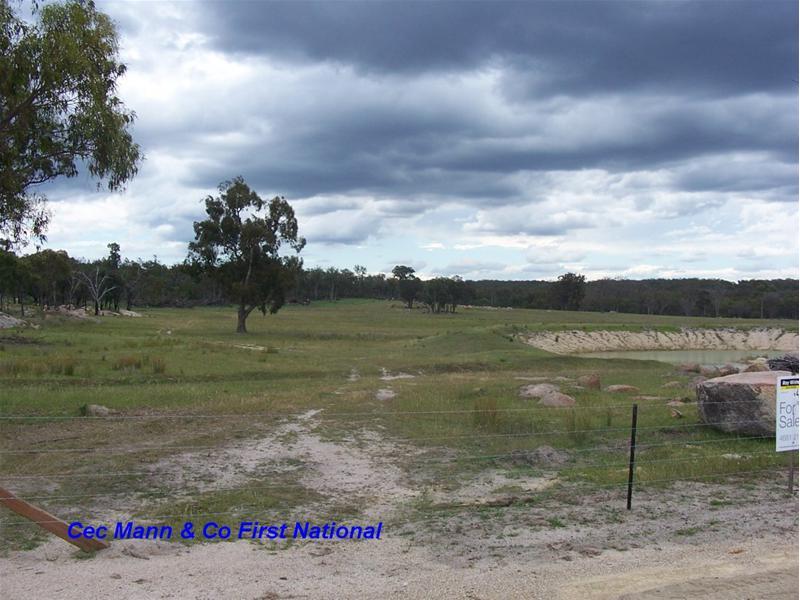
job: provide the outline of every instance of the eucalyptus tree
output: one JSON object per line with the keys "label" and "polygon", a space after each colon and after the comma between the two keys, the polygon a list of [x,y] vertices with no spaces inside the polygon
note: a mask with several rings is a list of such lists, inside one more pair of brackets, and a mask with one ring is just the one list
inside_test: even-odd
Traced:
{"label": "eucalyptus tree", "polygon": [[276,312],[285,304],[287,291],[292,290],[303,263],[296,255],[304,248],[305,240],[298,235],[298,227],[293,208],[283,197],[277,196],[268,201],[264,200],[246,184],[241,176],[233,180],[220,183],[218,196],[209,196],[204,200],[208,219],[194,223],[195,240],[189,244],[189,261],[201,271],[211,274],[218,282],[227,299],[237,304],[237,333],[246,333],[246,319],[257,307],[263,314]]}
{"label": "eucalyptus tree", "polygon": [[28,238],[43,239],[49,219],[44,196],[36,190],[39,185],[60,177],[75,177],[80,165],[111,190],[119,189],[136,174],[142,155],[129,130],[136,116],[124,106],[117,94],[117,82],[127,68],[118,59],[118,36],[114,23],[89,0],[72,0],[40,6],[34,2],[33,20],[27,20],[18,15],[12,2],[0,0],[0,238],[9,245],[23,242]]}

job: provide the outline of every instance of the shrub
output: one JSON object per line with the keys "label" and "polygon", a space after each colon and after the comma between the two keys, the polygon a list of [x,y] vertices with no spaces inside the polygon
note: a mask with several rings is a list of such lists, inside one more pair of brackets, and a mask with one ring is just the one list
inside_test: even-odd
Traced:
{"label": "shrub", "polygon": [[116,359],[112,364],[112,370],[123,370],[128,371],[141,370],[143,362],[141,357],[130,355],[122,356]]}
{"label": "shrub", "polygon": [[166,369],[166,365],[164,359],[160,357],[156,357],[151,360],[151,367],[154,374],[164,374]]}

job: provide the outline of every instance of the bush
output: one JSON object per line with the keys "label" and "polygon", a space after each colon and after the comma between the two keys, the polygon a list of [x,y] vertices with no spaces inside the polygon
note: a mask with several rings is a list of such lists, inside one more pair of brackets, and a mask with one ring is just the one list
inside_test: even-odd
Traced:
{"label": "bush", "polygon": [[139,370],[142,368],[143,362],[141,357],[130,355],[117,358],[112,364],[112,370],[121,370],[130,371]]}
{"label": "bush", "polygon": [[166,365],[164,359],[160,357],[156,357],[151,360],[151,367],[154,374],[164,374],[166,369]]}

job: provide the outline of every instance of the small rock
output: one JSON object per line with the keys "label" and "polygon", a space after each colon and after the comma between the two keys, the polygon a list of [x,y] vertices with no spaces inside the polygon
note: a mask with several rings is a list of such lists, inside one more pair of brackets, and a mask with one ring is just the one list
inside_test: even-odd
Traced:
{"label": "small rock", "polygon": [[697,363],[683,363],[678,366],[676,370],[689,373],[692,373],[690,372],[699,373],[702,367]]}
{"label": "small rock", "polygon": [[531,451],[518,450],[511,453],[511,461],[516,464],[539,466],[559,466],[567,463],[570,459],[570,454],[565,451],[559,450],[547,445],[542,445]]}
{"label": "small rock", "polygon": [[520,388],[519,393],[519,398],[542,398],[547,395],[555,392],[559,392],[558,386],[547,383],[539,383],[537,384],[529,384]]}
{"label": "small rock", "polygon": [[715,366],[711,365],[703,365],[700,370],[700,374],[705,377],[710,378],[714,378],[720,376],[720,369]]}
{"label": "small rock", "polygon": [[660,387],[668,389],[673,389],[682,388],[684,385],[684,383],[680,381],[671,381],[667,382]]}
{"label": "small rock", "polygon": [[683,406],[684,402],[680,399],[672,399],[666,403],[667,406],[672,407]]}
{"label": "small rock", "polygon": [[376,391],[375,399],[379,401],[385,401],[390,400],[395,398],[397,394],[391,389],[387,388],[383,388]]}
{"label": "small rock", "polygon": [[725,376],[739,373],[739,369],[735,366],[730,364],[727,364],[719,368],[720,376]]}
{"label": "small rock", "polygon": [[640,391],[637,387],[629,385],[621,384],[616,384],[605,387],[605,392],[616,393],[637,393]]}
{"label": "small rock", "polygon": [[103,417],[108,416],[116,412],[102,405],[92,404],[81,406],[81,412],[82,416],[95,417]]}
{"label": "small rock", "polygon": [[595,389],[599,390],[601,387],[601,381],[599,375],[595,374],[590,374],[581,376],[577,380],[579,385],[583,386],[589,389]]}
{"label": "small rock", "polygon": [[683,414],[682,412],[678,410],[673,408],[671,411],[671,417],[674,418],[683,418]]}

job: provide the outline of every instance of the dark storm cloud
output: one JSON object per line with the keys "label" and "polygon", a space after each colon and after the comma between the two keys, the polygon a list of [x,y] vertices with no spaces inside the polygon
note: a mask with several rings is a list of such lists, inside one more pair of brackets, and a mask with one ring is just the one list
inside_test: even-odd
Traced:
{"label": "dark storm cloud", "polygon": [[797,69],[797,3],[792,1],[736,2],[726,0],[697,2],[425,2],[403,3],[363,2],[287,2],[281,3],[217,2],[208,4],[207,25],[216,44],[223,50],[275,56],[306,62],[332,61],[379,73],[416,73],[424,71],[460,71],[497,61],[515,65],[516,93],[526,96],[547,93],[571,94],[651,86],[664,89],[689,88],[694,93],[710,90],[739,93],[767,89],[791,89]]}
{"label": "dark storm cloud", "polygon": [[[146,152],[172,154],[193,165],[177,176],[183,184],[207,189],[240,173],[263,194],[281,194],[290,198],[352,194],[402,198],[408,211],[426,208],[423,199],[439,197],[481,207],[529,202],[536,192],[513,179],[519,173],[600,169],[615,173],[674,167],[708,156],[756,152],[780,163],[797,163],[797,5],[792,2],[566,2],[427,2],[401,3],[353,2],[203,2],[176,5],[208,45],[255,74],[192,97],[179,96],[186,110],[143,114],[135,131]],[[675,189],[767,190],[793,186],[785,172],[757,176],[764,158],[747,168],[714,173],[688,173],[672,178]],[[122,26],[134,34],[143,32],[140,14],[123,5]],[[196,77],[197,65],[183,67],[181,77]],[[194,46],[182,54],[191,60]]]}

